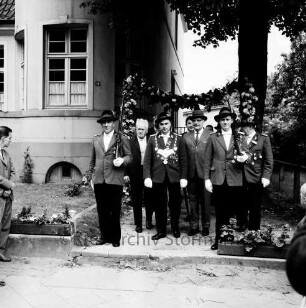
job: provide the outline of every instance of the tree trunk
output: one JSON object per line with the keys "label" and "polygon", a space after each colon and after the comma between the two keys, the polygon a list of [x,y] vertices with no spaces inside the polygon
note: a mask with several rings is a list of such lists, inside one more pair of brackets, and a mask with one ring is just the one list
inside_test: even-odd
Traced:
{"label": "tree trunk", "polygon": [[257,101],[256,112],[258,116],[260,124],[260,131],[263,118],[267,84],[267,50],[269,26],[268,25],[268,0],[239,0],[239,28],[238,41],[239,45],[238,49],[239,59],[239,86],[241,91],[246,78],[252,83],[254,87],[259,100]]}

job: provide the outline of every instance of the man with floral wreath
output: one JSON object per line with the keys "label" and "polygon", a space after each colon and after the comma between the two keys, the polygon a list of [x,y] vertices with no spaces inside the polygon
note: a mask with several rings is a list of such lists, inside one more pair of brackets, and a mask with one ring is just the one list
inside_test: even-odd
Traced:
{"label": "man with floral wreath", "polygon": [[97,121],[102,127],[102,133],[93,137],[91,157],[89,165],[88,180],[91,180],[93,185],[96,199],[101,237],[99,244],[111,243],[115,248],[120,246],[121,231],[120,222],[121,201],[124,182],[124,169],[132,161],[132,156],[129,145],[128,140],[117,132],[114,129],[117,118],[111,110],[105,110]]}
{"label": "man with floral wreath", "polygon": [[167,215],[167,205],[169,206],[172,232],[175,238],[180,238],[179,223],[179,219],[181,207],[181,193],[180,188],[185,188],[187,185],[187,168],[186,153],[183,145],[181,136],[171,131],[172,122],[170,113],[165,112],[161,112],[155,121],[159,128],[159,132],[149,137],[144,159],[144,185],[149,188],[153,189],[155,208],[156,227],[157,233],[151,237],[155,240],[166,237]]}
{"label": "man with floral wreath", "polygon": [[240,147],[244,156],[243,171],[243,202],[241,203],[242,207],[240,214],[238,218],[238,223],[241,229],[246,228],[250,230],[256,230],[260,229],[261,213],[261,206],[263,193],[264,189],[270,184],[273,168],[273,155],[270,140],[267,134],[256,132],[255,128],[258,122],[253,116],[249,116],[242,119],[239,125],[242,131],[239,138]]}
{"label": "man with floral wreath", "polygon": [[233,125],[237,115],[231,111],[229,107],[222,107],[218,115],[214,116],[219,128],[216,133],[211,133],[211,136],[208,140],[206,147],[204,161],[204,172],[205,188],[214,195],[212,195],[214,200],[216,217],[216,231],[215,242],[211,247],[212,251],[218,249],[218,241],[220,237],[220,230],[223,224],[229,224],[229,219],[236,214],[238,205],[240,201],[239,195],[241,195],[243,181],[242,172],[242,164],[241,158],[237,156],[237,152],[232,125]]}

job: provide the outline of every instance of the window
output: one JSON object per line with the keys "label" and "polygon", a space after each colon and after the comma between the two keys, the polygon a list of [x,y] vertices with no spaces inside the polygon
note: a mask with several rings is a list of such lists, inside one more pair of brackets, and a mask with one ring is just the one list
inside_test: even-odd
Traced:
{"label": "window", "polygon": [[53,28],[47,30],[46,35],[47,39],[46,52],[46,107],[70,107],[74,108],[87,106],[87,74],[88,70],[87,35],[87,28]]}
{"label": "window", "polygon": [[4,110],[5,96],[5,90],[4,92],[5,86],[5,60],[4,62],[5,58],[4,45],[0,45],[0,110]]}

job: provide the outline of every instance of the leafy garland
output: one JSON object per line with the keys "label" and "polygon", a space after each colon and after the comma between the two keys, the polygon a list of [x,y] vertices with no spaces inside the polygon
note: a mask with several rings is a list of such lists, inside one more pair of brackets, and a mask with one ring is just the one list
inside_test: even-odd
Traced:
{"label": "leafy garland", "polygon": [[238,122],[244,119],[248,121],[252,122],[256,116],[258,97],[256,96],[254,87],[246,79],[243,92],[239,95],[237,79],[227,84],[221,89],[217,88],[201,94],[186,94],[180,95],[169,92],[163,92],[160,88],[150,85],[142,78],[136,74],[128,77],[123,81],[122,100],[122,104],[120,108],[121,128],[122,134],[128,137],[133,136],[135,124],[134,116],[134,112],[137,105],[137,101],[143,97],[147,97],[149,106],[159,102],[165,109],[175,110],[176,111],[181,108],[194,109],[199,109],[200,105],[203,106],[205,111],[210,112],[213,106],[228,105],[231,97],[236,105],[240,99],[239,109],[235,111],[238,115],[237,120]]}

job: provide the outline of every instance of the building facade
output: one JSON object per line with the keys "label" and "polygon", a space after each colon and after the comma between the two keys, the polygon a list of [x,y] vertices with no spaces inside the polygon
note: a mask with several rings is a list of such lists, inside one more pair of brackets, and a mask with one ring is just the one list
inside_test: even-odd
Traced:
{"label": "building facade", "polygon": [[[33,182],[40,183],[79,180],[88,167],[92,136],[101,132],[101,126],[96,122],[103,109],[116,109],[120,104],[122,82],[125,77],[136,72],[145,77],[149,83],[159,87],[165,91],[172,91],[179,94],[183,93],[182,37],[186,30],[184,22],[176,12],[171,12],[168,5],[161,1],[153,1],[150,10],[139,0],[129,2],[125,1],[112,12],[92,14],[80,6],[82,0],[0,0],[0,124],[13,128],[13,142],[9,149],[18,174],[20,174],[24,163],[24,152],[28,148],[34,163]],[[156,106],[149,106],[140,100],[137,112],[145,114],[149,117],[158,111]]]}

